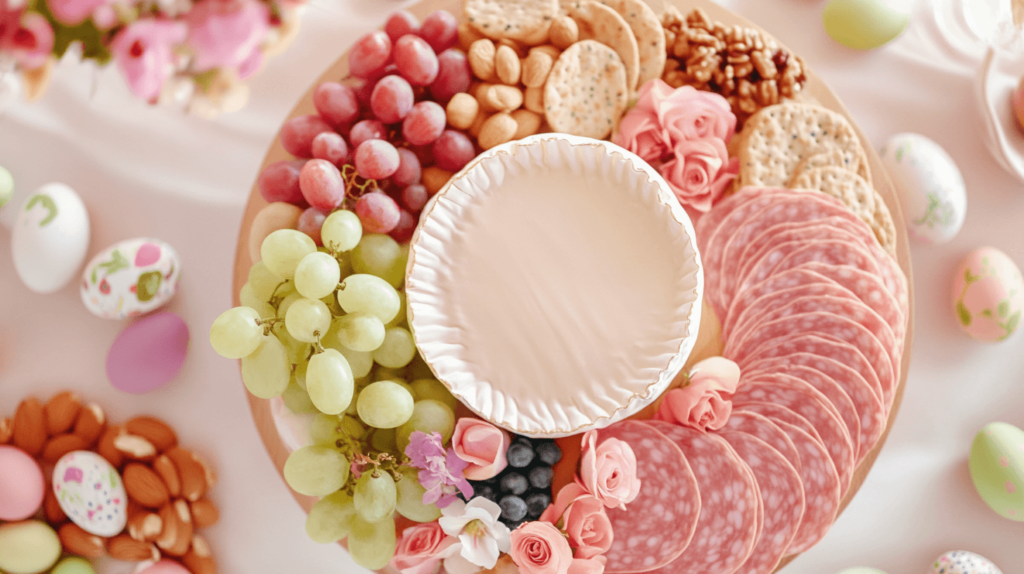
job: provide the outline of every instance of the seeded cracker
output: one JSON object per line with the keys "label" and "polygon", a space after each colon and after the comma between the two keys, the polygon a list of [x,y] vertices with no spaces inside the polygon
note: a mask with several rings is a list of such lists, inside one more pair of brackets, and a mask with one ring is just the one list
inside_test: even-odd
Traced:
{"label": "seeded cracker", "polygon": [[638,89],[648,81],[656,78],[660,78],[664,70],[667,56],[665,34],[658,17],[651,7],[641,0],[597,0],[603,4],[611,8],[621,15],[632,31],[638,46],[639,69],[636,89]]}
{"label": "seeded cracker", "polygon": [[790,187],[796,189],[805,189],[816,190],[836,198],[843,202],[856,216],[867,223],[872,229],[880,245],[891,254],[895,254],[895,228],[889,211],[882,198],[867,181],[854,173],[838,167],[830,166],[811,169],[796,177]]}
{"label": "seeded cracker", "polygon": [[615,51],[601,43],[591,40],[585,40],[576,43],[563,52],[554,65],[545,86],[545,118],[553,131],[601,139],[609,134],[626,108],[628,97],[625,68]]}
{"label": "seeded cracker", "polygon": [[528,42],[532,42],[539,37],[546,35],[552,21],[559,13],[559,0],[465,0],[463,5],[465,18],[474,28],[487,37],[497,40],[505,38]]}
{"label": "seeded cracker", "polygon": [[853,169],[846,165],[842,152],[836,148],[829,149],[829,151],[813,155],[801,161],[795,171],[787,187],[792,188],[795,181],[803,174],[817,168],[828,167],[836,167],[848,170],[854,172],[870,184],[872,183],[868,169],[866,157]]}
{"label": "seeded cracker", "polygon": [[613,9],[603,4],[593,1],[587,1],[579,5],[570,15],[577,23],[581,40],[595,40],[611,48],[617,53],[625,67],[627,78],[627,86],[631,92],[636,92],[639,73],[639,53],[637,41],[625,19]]}

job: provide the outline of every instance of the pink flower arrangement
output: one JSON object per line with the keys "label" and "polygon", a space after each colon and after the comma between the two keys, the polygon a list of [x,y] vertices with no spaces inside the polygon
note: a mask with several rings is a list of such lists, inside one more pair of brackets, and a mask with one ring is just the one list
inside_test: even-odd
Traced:
{"label": "pink flower arrangement", "polygon": [[703,432],[720,429],[727,423],[732,409],[731,397],[737,388],[740,376],[740,369],[733,361],[720,357],[713,357],[695,364],[688,376],[688,384],[684,387],[673,389],[666,393],[657,412],[656,418]]}
{"label": "pink flower arrangement", "polygon": [[187,32],[186,26],[180,22],[150,19],[138,21],[122,29],[115,37],[111,45],[111,51],[130,88],[135,95],[150,102],[155,101],[160,94],[165,81],[173,72],[173,47],[185,39]]}
{"label": "pink flower arrangement", "polygon": [[506,452],[511,441],[508,433],[485,421],[468,417],[462,417],[456,424],[452,438],[452,446],[456,454],[467,463],[464,473],[466,478],[470,480],[486,480],[492,478],[507,467]]}
{"label": "pink flower arrangement", "polygon": [[525,523],[511,533],[511,546],[510,555],[519,569],[520,574],[568,574],[570,567],[574,560],[572,551],[567,540],[555,526],[547,522],[536,521]]}
{"label": "pink flower arrangement", "polygon": [[637,104],[622,120],[618,131],[612,138],[613,142],[631,151],[657,168],[675,193],[681,204],[690,211],[707,212],[739,172],[739,160],[728,156],[727,145],[735,133],[736,119],[727,101],[720,95],[686,86],[674,89],[659,78],[645,84],[640,90]]}
{"label": "pink flower arrangement", "polygon": [[410,458],[410,466],[419,469],[418,481],[426,490],[422,500],[423,504],[434,504],[443,509],[456,500],[457,492],[469,499],[473,494],[473,489],[464,476],[463,472],[468,463],[457,456],[453,449],[445,449],[440,433],[435,432],[428,434],[415,430],[411,435],[405,454]]}

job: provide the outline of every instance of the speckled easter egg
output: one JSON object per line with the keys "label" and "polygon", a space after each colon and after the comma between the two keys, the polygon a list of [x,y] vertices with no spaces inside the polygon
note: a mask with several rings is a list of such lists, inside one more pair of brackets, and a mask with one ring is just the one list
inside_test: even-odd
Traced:
{"label": "speckled easter egg", "polygon": [[11,247],[14,266],[23,283],[34,292],[44,294],[54,293],[68,284],[78,272],[87,253],[90,237],[90,221],[84,204],[78,194],[70,187],[61,183],[51,183],[43,186],[29,196],[22,205],[12,232]]}
{"label": "speckled easter egg", "polygon": [[996,512],[1002,516],[1017,521],[1024,521],[1024,431],[1017,427],[1006,423],[994,422],[984,427],[975,437],[970,451],[969,466],[973,482],[981,498]]}
{"label": "speckled easter egg", "polygon": [[74,451],[63,456],[54,468],[52,480],[53,490],[61,508],[70,520],[89,533],[104,537],[116,536],[124,529],[127,519],[127,498],[124,486],[118,471],[99,455],[88,451]]}
{"label": "speckled easter egg", "polygon": [[119,242],[96,255],[85,268],[80,288],[81,297],[87,309],[98,317],[106,319],[122,319],[147,313],[164,305],[175,295],[182,265],[176,251],[168,244],[157,239],[147,238],[137,238]]}
{"label": "speckled easter egg", "polygon": [[938,144],[929,138],[914,133],[901,133],[891,137],[882,150],[881,158],[897,190],[908,231],[916,238],[927,243],[944,243],[953,238],[959,231],[965,220],[967,205],[966,187],[960,171],[951,156]]}
{"label": "speckled easter egg", "polygon": [[979,555],[966,551],[949,551],[939,556],[933,564],[930,574],[1003,574],[990,560]]}
{"label": "speckled easter egg", "polygon": [[975,250],[966,257],[957,269],[953,287],[954,310],[961,327],[974,339],[989,342],[997,342],[1006,339],[1018,328],[1024,306],[1024,280],[1018,267],[1006,254],[996,248],[986,247]]}
{"label": "speckled easter egg", "polygon": [[44,571],[51,567],[61,555],[61,543],[55,530],[44,522],[37,520],[18,521],[0,525],[0,570],[9,574],[36,574]]}

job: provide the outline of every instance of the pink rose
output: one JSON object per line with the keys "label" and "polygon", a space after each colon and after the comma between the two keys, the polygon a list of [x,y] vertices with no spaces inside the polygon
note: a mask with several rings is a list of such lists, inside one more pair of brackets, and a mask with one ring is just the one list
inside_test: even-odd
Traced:
{"label": "pink rose", "polygon": [[703,139],[678,142],[674,148],[674,158],[661,166],[658,171],[666,180],[683,206],[699,212],[707,212],[721,195],[732,179],[739,174],[739,158],[730,159],[724,142],[720,139],[709,137]]}
{"label": "pink rose", "polygon": [[509,553],[515,563],[519,568],[520,574],[567,574],[573,559],[572,551],[567,540],[555,526],[547,522],[536,521],[525,523],[511,533],[511,549]]}
{"label": "pink rose", "polygon": [[612,527],[605,511],[604,505],[596,498],[590,495],[586,495],[578,498],[570,505],[565,515],[564,528],[569,537],[570,545],[576,548],[575,558],[591,558],[606,553],[611,546],[613,539]]}
{"label": "pink rose", "polygon": [[720,429],[727,423],[732,409],[731,397],[737,388],[740,376],[740,369],[733,361],[720,357],[713,357],[698,363],[690,370],[688,386],[670,390],[664,397],[657,413],[656,418],[703,432]]}
{"label": "pink rose", "polygon": [[36,12],[28,12],[20,13],[16,11],[0,11],[0,51],[10,51],[23,69],[30,70],[38,68],[46,64],[52,52],[55,38],[53,30],[46,18]]}
{"label": "pink rose", "polygon": [[76,26],[82,23],[92,15],[95,10],[106,3],[106,0],[47,0],[47,3],[55,19],[63,24],[70,26]]}
{"label": "pink rose", "polygon": [[581,496],[589,494],[584,487],[576,483],[569,483],[562,487],[555,499],[554,503],[550,504],[542,514],[539,520],[558,525],[559,520],[561,520],[566,510],[572,502]]}
{"label": "pink rose", "polygon": [[510,437],[506,432],[485,421],[469,417],[463,417],[457,422],[451,441],[452,446],[457,456],[468,463],[464,471],[464,476],[470,480],[484,480],[492,478],[507,467],[506,452],[510,443]]}
{"label": "pink rose", "polygon": [[592,558],[584,559],[578,558],[574,559],[568,570],[568,574],[603,574],[607,559],[603,556],[596,556]]}
{"label": "pink rose", "polygon": [[621,120],[618,131],[611,137],[614,143],[633,152],[646,161],[650,163],[661,159],[669,153],[671,146],[668,133],[664,130],[658,116],[658,105],[672,93],[672,88],[659,79],[647,83],[639,90],[637,103]]}
{"label": "pink rose", "polygon": [[154,19],[141,19],[119,31],[111,44],[111,51],[132,92],[147,101],[154,101],[159,95],[164,83],[173,71],[174,46],[184,41],[187,31],[183,23]]}
{"label": "pink rose", "polygon": [[596,445],[597,435],[596,431],[587,431],[582,440],[581,469],[577,480],[580,485],[607,507],[625,509],[625,504],[633,501],[638,495],[641,484],[636,475],[636,457],[631,447],[625,442],[612,438],[604,440],[600,445]]}
{"label": "pink rose", "polygon": [[201,0],[185,15],[189,27],[188,44],[196,53],[195,66],[199,72],[221,67],[235,68],[249,60],[258,49],[268,30],[270,13],[266,5],[254,0]]}
{"label": "pink rose", "polygon": [[675,90],[661,102],[657,109],[659,123],[664,127],[671,142],[676,143],[707,138],[717,138],[727,145],[734,134],[737,121],[727,100],[719,94],[698,90],[690,86],[684,86]]}
{"label": "pink rose", "polygon": [[404,530],[391,563],[394,568],[405,574],[434,574],[439,568],[442,558],[443,551],[456,542],[458,538],[447,536],[437,522],[432,522],[409,527]]}

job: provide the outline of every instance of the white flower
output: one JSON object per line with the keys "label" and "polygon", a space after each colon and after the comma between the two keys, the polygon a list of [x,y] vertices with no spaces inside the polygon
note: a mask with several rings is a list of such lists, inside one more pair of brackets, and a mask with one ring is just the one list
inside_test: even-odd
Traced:
{"label": "white flower", "polygon": [[510,532],[507,526],[499,521],[500,508],[497,504],[482,497],[472,499],[468,504],[458,499],[442,510],[443,515],[438,521],[443,531],[450,536],[457,536],[460,541],[447,549],[449,554],[445,559],[445,570],[451,574],[468,574],[479,571],[480,567],[489,569],[494,568],[501,553],[510,551]]}

